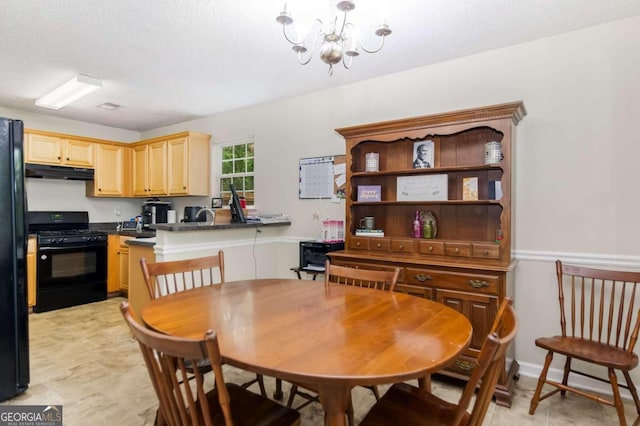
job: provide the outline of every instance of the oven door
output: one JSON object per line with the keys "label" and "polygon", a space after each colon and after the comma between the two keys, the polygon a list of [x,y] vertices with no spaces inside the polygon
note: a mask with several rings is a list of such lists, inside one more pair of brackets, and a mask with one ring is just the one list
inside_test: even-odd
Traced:
{"label": "oven door", "polygon": [[37,293],[35,311],[40,312],[106,299],[107,255],[107,248],[106,243],[86,244],[39,247],[37,265]]}

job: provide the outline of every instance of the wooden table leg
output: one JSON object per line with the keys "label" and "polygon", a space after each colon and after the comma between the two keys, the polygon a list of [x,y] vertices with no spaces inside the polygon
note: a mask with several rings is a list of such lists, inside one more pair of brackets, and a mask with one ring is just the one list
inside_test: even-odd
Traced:
{"label": "wooden table leg", "polygon": [[325,412],[325,426],[345,426],[345,416],[348,408],[351,402],[351,388],[348,386],[332,384],[327,384],[319,386],[319,399]]}

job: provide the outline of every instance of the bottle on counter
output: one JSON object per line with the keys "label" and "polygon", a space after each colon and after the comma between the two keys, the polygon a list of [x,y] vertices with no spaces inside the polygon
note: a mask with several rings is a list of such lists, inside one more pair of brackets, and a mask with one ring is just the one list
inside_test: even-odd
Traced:
{"label": "bottle on counter", "polygon": [[412,236],[415,238],[422,238],[423,231],[422,226],[420,215],[420,211],[416,209],[415,217],[413,223],[412,232]]}
{"label": "bottle on counter", "polygon": [[142,217],[140,216],[136,216],[136,232],[141,233],[143,229]]}

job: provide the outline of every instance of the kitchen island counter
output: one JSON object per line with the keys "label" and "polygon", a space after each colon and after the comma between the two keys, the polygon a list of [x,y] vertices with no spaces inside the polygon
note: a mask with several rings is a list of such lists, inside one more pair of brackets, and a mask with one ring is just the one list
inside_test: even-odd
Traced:
{"label": "kitchen island counter", "polygon": [[212,230],[240,229],[266,227],[285,226],[291,226],[291,221],[278,221],[280,222],[266,223],[253,222],[241,223],[232,223],[194,222],[167,224],[154,224],[150,226],[157,231],[180,232],[186,232]]}

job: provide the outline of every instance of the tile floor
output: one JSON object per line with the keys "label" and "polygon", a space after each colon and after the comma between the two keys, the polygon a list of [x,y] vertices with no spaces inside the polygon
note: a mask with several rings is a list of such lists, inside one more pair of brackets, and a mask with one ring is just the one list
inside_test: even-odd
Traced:
{"label": "tile floor", "polygon": [[[102,302],[39,314],[30,315],[31,385],[24,394],[2,404],[63,405],[64,425],[69,426],[83,425],[108,426],[117,424],[122,426],[149,425],[153,423],[157,402],[136,342],[131,337],[118,309],[123,298],[115,298]],[[485,419],[485,425],[618,425],[614,409],[570,394],[565,398],[553,397],[540,403],[535,416],[528,415],[529,401],[535,386],[535,379],[523,377],[516,383],[512,408],[499,407],[492,403]],[[355,388],[353,394],[356,423],[374,402],[371,392],[363,388]],[[321,425],[323,417],[319,404],[311,404],[302,410],[303,425]],[[434,393],[453,402],[459,397],[460,387],[434,381]],[[226,366],[225,379],[238,383],[254,375]],[[626,401],[627,420],[631,424],[636,417],[632,402]],[[272,378],[265,378],[271,395],[274,383]],[[285,384],[285,394],[289,387]]]}

